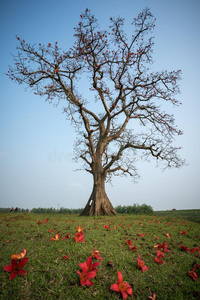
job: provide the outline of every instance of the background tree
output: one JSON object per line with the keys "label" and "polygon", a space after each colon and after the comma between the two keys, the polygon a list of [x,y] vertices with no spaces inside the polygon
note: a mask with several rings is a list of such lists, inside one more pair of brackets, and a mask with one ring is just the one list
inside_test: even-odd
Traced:
{"label": "background tree", "polygon": [[[66,102],[64,111],[77,131],[77,141],[75,147],[75,157],[82,159],[86,171],[92,174],[94,183],[91,195],[81,215],[117,214],[114,209],[105,191],[105,180],[111,180],[112,175],[130,175],[135,179],[138,175],[135,163],[139,151],[144,158],[152,157],[164,163],[164,167],[180,167],[184,163],[177,154],[178,147],[173,144],[174,137],[181,134],[174,122],[174,116],[161,110],[161,104],[168,102],[175,106],[180,104],[174,97],[179,91],[177,82],[180,78],[181,70],[169,72],[165,71],[157,72],[150,71],[152,60],[153,37],[151,36],[155,20],[149,9],[145,9],[132,21],[133,31],[132,37],[127,37],[123,29],[125,20],[121,18],[110,18],[110,26],[108,31],[100,30],[96,19],[87,8],[80,17],[80,21],[75,29],[75,44],[67,51],[63,51],[59,48],[58,43],[45,45],[35,45],[27,44],[23,39],[19,38],[18,54],[14,58],[14,67],[10,67],[8,74],[11,79],[28,86],[38,95],[43,96],[45,95],[50,103],[56,100],[56,105],[62,100]],[[79,92],[84,87],[85,97]]]}

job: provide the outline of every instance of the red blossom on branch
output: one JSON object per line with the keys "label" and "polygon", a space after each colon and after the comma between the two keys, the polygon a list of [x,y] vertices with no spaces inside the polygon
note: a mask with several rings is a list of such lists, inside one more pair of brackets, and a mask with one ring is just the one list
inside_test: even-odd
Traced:
{"label": "red blossom on branch", "polygon": [[[177,82],[181,76],[181,70],[168,72],[168,71],[149,72],[149,67],[153,61],[153,37],[151,33],[154,28],[155,18],[147,7],[131,24],[133,28],[133,35],[129,37],[125,33],[124,19],[120,17],[110,19],[110,25],[108,30],[99,30],[98,21],[89,9],[81,14],[80,21],[75,28],[75,43],[68,49],[62,50],[58,48],[57,44],[26,44],[24,40],[18,37],[17,54],[13,56],[14,64],[9,69],[8,75],[11,80],[29,87],[36,95],[45,96],[48,102],[56,105],[63,100],[67,103],[63,110],[68,119],[79,128],[75,154],[75,158],[79,158],[83,160],[85,170],[93,175],[95,186],[92,197],[88,202],[83,213],[96,215],[103,214],[117,214],[108,200],[103,186],[107,179],[111,181],[112,175],[129,175],[136,179],[139,175],[135,167],[135,162],[132,158],[137,152],[141,152],[146,157],[153,157],[159,162],[164,162],[166,167],[181,167],[185,163],[177,154],[179,147],[173,145],[174,136],[182,134],[175,124],[175,120],[173,114],[163,112],[161,103],[169,102],[175,106],[180,104],[174,97],[180,91]],[[84,84],[86,90],[91,89],[93,97],[81,96],[79,88]],[[130,121],[135,123],[135,129],[142,125],[142,131],[132,131],[128,125]],[[94,104],[88,99],[96,99],[100,111],[93,110]],[[102,195],[100,205],[96,205],[98,195]],[[100,171],[105,176],[96,176]],[[88,79],[85,83],[85,74]],[[114,152],[112,145],[116,146]]]}

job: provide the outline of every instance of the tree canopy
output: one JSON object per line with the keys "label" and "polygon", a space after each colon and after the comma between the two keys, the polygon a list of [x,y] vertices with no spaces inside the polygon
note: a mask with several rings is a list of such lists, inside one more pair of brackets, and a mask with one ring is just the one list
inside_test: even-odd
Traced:
{"label": "tree canopy", "polygon": [[130,175],[134,179],[138,177],[138,173],[135,163],[140,152],[143,158],[153,157],[159,162],[164,163],[162,167],[180,167],[185,163],[178,155],[179,148],[174,144],[175,136],[183,134],[176,126],[174,116],[162,110],[162,104],[171,103],[174,107],[181,104],[175,97],[179,92],[178,82],[181,77],[181,71],[152,71],[151,66],[153,62],[153,39],[152,32],[155,26],[155,18],[147,7],[134,19],[131,25],[133,28],[131,36],[127,36],[124,30],[124,18],[110,18],[110,25],[108,30],[100,30],[97,20],[88,8],[80,16],[80,21],[75,28],[75,42],[66,52],[60,49],[57,41],[54,43],[31,45],[21,38],[17,37],[19,43],[17,47],[18,53],[14,58],[14,66],[10,68],[8,74],[11,79],[32,89],[36,95],[45,96],[48,101],[57,105],[60,101],[64,101],[65,105],[64,110],[68,118],[77,130],[77,141],[75,145],[75,157],[83,160],[85,170],[93,175],[94,181],[93,191],[82,214],[116,214],[105,192],[105,180],[111,180],[112,175]]}

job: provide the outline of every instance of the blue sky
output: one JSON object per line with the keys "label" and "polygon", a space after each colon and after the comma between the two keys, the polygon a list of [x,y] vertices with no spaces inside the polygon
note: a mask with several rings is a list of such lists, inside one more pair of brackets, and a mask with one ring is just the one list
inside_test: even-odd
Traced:
{"label": "blue sky", "polygon": [[44,101],[45,99],[34,95],[23,87],[11,82],[5,74],[12,63],[12,54],[16,53],[17,35],[31,43],[45,43],[58,41],[60,46],[65,50],[73,44],[73,29],[79,21],[79,16],[86,7],[90,8],[99,21],[102,29],[107,28],[111,16],[115,17],[120,16],[125,18],[127,33],[131,35],[129,24],[138,13],[145,7],[149,7],[156,18],[154,54],[154,70],[182,70],[181,93],[178,98],[184,104],[177,109],[170,108],[168,112],[174,113],[179,128],[183,130],[184,135],[178,138],[176,143],[184,148],[179,153],[187,161],[188,165],[180,169],[173,169],[162,172],[161,168],[156,168],[155,162],[138,162],[137,166],[141,177],[137,184],[133,184],[130,178],[115,177],[111,185],[107,184],[107,193],[113,205],[130,205],[134,203],[151,205],[154,210],[200,208],[200,95],[199,91],[200,77],[200,40],[199,36],[200,20],[200,0],[170,0],[166,1],[154,0],[103,0],[99,1],[85,0],[39,0],[32,1],[26,0],[1,0],[0,5],[0,37],[1,41],[0,106],[0,207],[6,207],[17,206],[22,208],[45,207],[64,207],[73,208],[84,207],[90,195],[92,187],[92,178],[85,171],[74,171],[80,168],[73,160],[73,146],[76,135],[62,112],[62,105],[56,108]]}

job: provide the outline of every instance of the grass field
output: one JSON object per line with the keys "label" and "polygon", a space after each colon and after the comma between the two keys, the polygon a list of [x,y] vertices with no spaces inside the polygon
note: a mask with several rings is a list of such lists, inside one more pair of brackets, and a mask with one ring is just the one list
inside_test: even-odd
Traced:
{"label": "grass field", "polygon": [[200,209],[192,209],[188,210],[178,210],[160,211],[156,211],[155,214],[156,216],[160,216],[174,218],[179,218],[186,219],[193,222],[197,222],[200,223]]}
{"label": "grass field", "polygon": [[[117,271],[121,272],[125,281],[129,283],[133,292],[127,299],[185,300],[200,299],[200,268],[195,268],[199,280],[195,280],[187,274],[195,265],[200,265],[200,258],[198,250],[193,253],[181,250],[179,244],[192,250],[199,246],[200,235],[199,224],[174,215],[166,216],[117,215],[116,217],[80,217],[76,215],[56,214],[45,214],[1,213],[0,218],[0,235],[1,243],[0,262],[1,266],[0,279],[0,299],[14,300],[19,299],[77,299],[96,299],[100,300],[111,299],[121,299],[121,294],[110,289],[111,285],[117,282]],[[81,271],[79,264],[85,262],[92,253],[93,249],[100,251],[99,255],[103,258],[97,268],[96,277],[92,279],[94,286],[81,286],[80,277],[77,271]],[[16,276],[13,280],[9,279],[10,273],[3,270],[3,266],[11,264],[10,256],[15,253],[19,253],[25,248],[27,252],[28,262],[23,268],[29,274],[22,276]],[[157,251],[156,245],[163,245],[164,241],[169,248],[169,252],[165,252],[161,249],[165,256],[162,259],[166,264],[159,264],[154,261]],[[79,225],[83,228],[85,242],[75,242],[74,237]],[[144,272],[138,268],[137,263],[138,253],[149,270]],[[127,239],[132,241],[132,246],[136,246],[136,251],[131,251],[126,243]],[[59,232],[60,237],[68,236],[69,238],[56,240],[49,240]],[[66,255],[69,259],[62,259]],[[109,226],[109,230],[103,226]],[[93,258],[93,262],[98,261]]]}

